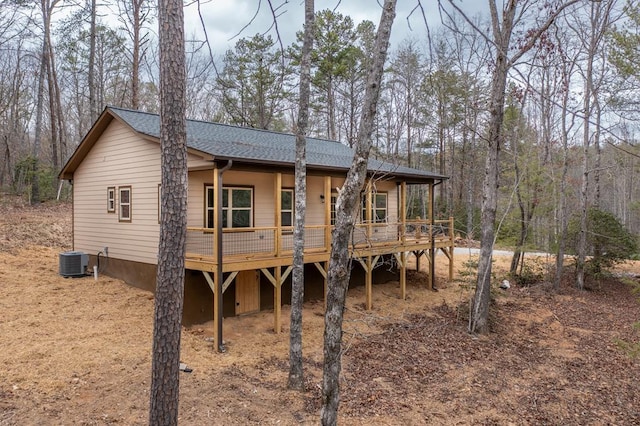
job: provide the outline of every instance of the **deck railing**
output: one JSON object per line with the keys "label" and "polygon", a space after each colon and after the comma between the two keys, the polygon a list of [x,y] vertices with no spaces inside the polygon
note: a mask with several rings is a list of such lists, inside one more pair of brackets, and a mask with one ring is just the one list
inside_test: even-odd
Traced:
{"label": "deck railing", "polygon": [[[353,248],[371,248],[391,245],[399,249],[405,245],[430,242],[433,237],[438,241],[450,241],[453,245],[453,218],[446,220],[435,220],[432,224],[427,220],[414,219],[408,220],[404,223],[360,223],[355,226],[350,243]],[[223,229],[223,256],[251,256],[272,257],[291,256],[293,249],[293,227],[255,227],[251,228]],[[214,258],[214,230],[209,228],[188,227],[186,247],[187,257]],[[314,225],[305,227],[305,252],[330,252],[330,233],[333,227],[329,225]]]}

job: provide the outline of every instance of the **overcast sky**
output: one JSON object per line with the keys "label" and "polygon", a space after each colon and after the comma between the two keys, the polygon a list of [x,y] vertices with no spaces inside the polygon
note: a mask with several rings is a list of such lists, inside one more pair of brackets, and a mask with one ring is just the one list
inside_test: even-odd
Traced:
{"label": "overcast sky", "polygon": [[[200,10],[207,29],[209,40],[215,49],[214,54],[222,56],[227,49],[232,48],[240,38],[249,38],[258,33],[268,32],[273,22],[271,11],[267,0],[211,0],[207,2],[201,0]],[[410,12],[417,5],[417,0],[399,0],[396,10],[396,19],[392,28],[391,43],[395,45],[407,37],[421,39],[425,37],[426,31],[422,13],[418,10]],[[350,15],[356,25],[364,20],[369,20],[378,26],[381,10],[377,0],[316,0],[315,5],[316,10],[333,9],[344,15]],[[283,5],[278,11],[278,29],[285,46],[295,41],[295,33],[301,30],[304,17],[303,0],[272,0],[273,6]],[[185,33],[187,39],[202,38],[202,30],[197,5],[193,4],[185,10]],[[429,25],[435,28],[440,22],[437,0],[422,0]],[[472,14],[484,13],[487,8],[485,0],[462,0],[461,5]],[[276,34],[272,28],[269,33],[275,40]]]}

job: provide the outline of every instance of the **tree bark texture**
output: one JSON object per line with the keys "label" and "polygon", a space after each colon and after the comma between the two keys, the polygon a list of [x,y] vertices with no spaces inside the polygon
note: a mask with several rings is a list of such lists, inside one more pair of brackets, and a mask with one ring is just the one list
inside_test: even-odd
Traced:
{"label": "tree bark texture", "polygon": [[99,114],[99,108],[96,93],[96,80],[95,76],[96,60],[96,40],[97,36],[96,21],[97,9],[96,0],[91,0],[90,11],[91,15],[90,28],[90,46],[87,75],[88,80],[87,83],[89,87],[89,96],[90,122],[94,123]]}
{"label": "tree bark texture", "polygon": [[40,62],[37,93],[36,114],[34,141],[32,152],[33,159],[32,170],[34,178],[32,183],[31,194],[31,203],[36,204],[40,202],[40,189],[39,180],[36,179],[39,166],[39,159],[42,140],[42,135],[44,108],[44,77],[46,70],[47,52],[45,43],[43,42]]}
{"label": "tree bark texture", "polygon": [[473,299],[469,325],[469,332],[485,334],[489,332],[489,314],[492,267],[492,254],[495,235],[495,220],[497,207],[499,167],[499,155],[503,138],[502,129],[507,73],[510,65],[507,56],[516,9],[517,1],[509,2],[503,11],[502,23],[500,23],[495,3],[490,0],[494,39],[496,46],[496,62],[493,72],[489,110],[490,114],[488,136],[488,146],[483,183],[481,215],[481,243],[475,294]]}
{"label": "tree bark texture", "polygon": [[[501,17],[499,14],[495,0],[489,0],[493,38],[493,43],[496,50],[496,60],[493,71],[489,109],[488,149],[485,165],[485,174],[483,182],[483,196],[481,208],[481,244],[475,293],[472,302],[469,324],[469,331],[473,333],[488,333],[491,278],[491,263],[495,232],[495,222],[498,196],[499,156],[503,137],[502,132],[506,83],[508,72],[511,66],[533,47],[535,43],[554,21],[560,13],[581,0],[570,0],[560,4],[553,10],[543,24],[532,30],[517,51],[509,59],[508,55],[512,33],[516,22],[516,11],[520,9],[517,15],[521,21],[522,10],[530,7],[531,3],[525,0],[510,0],[503,5]],[[459,11],[457,4],[450,0],[450,4]]]}
{"label": "tree bark texture", "polygon": [[395,17],[396,0],[385,0],[375,42],[374,57],[371,67],[368,72],[366,90],[353,161],[343,186],[339,192],[336,203],[336,222],[332,237],[332,248],[329,265],[328,278],[327,306],[325,316],[323,377],[321,421],[323,425],[336,425],[340,398],[339,391],[339,381],[341,369],[342,329],[345,301],[349,280],[351,263],[348,246],[356,215],[360,208],[360,194],[364,186],[371,143],[371,139],[384,66],[386,60],[392,24]]}
{"label": "tree bark texture", "polygon": [[564,259],[566,240],[568,230],[567,195],[566,197],[567,178],[569,166],[569,141],[567,119],[568,121],[568,107],[570,95],[569,84],[573,67],[575,63],[569,63],[566,61],[562,68],[563,88],[561,124],[562,152],[562,170],[559,195],[560,196],[559,207],[560,237],[558,243],[558,249],[556,259],[556,271],[554,279],[554,289],[559,290],[562,279],[564,266]]}
{"label": "tree bark texture", "polygon": [[178,418],[180,345],[183,299],[187,206],[187,166],[185,102],[186,77],[185,64],[183,3],[179,0],[160,0],[158,6],[160,61],[160,130],[162,171],[161,188],[161,218],[155,303],[149,423],[153,425],[177,425]]}
{"label": "tree bark texture", "polygon": [[314,0],[305,0],[305,15],[304,36],[300,69],[300,94],[296,136],[295,192],[294,252],[293,257],[290,332],[290,367],[287,386],[291,389],[304,390],[303,362],[302,357],[302,315],[304,296],[304,232],[306,209],[306,136],[308,128],[311,77],[310,76],[310,59],[313,46],[314,22]]}

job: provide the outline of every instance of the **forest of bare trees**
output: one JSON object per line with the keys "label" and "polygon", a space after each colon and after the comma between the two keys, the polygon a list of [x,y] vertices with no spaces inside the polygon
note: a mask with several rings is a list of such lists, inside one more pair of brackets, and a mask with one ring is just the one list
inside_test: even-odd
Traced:
{"label": "forest of bare trees", "polygon": [[[456,1],[441,1],[439,7],[422,4],[424,14],[441,16],[442,24],[429,28],[429,38],[409,37],[389,49],[373,132],[372,157],[448,175],[452,178],[438,187],[437,217],[455,216],[456,234],[479,240],[486,155],[491,152],[492,84],[500,54],[507,59],[503,122],[499,134],[500,161],[496,165],[496,241],[516,248],[512,271],[522,267],[520,252],[532,249],[588,254],[587,221],[591,208],[610,213],[633,234],[640,234],[640,184],[636,178],[640,152],[636,134],[638,78],[637,53],[640,43],[638,1],[542,1],[514,1],[513,28],[509,29],[510,42],[501,46],[495,32],[504,22],[510,2],[482,15],[467,16]],[[0,1],[0,185],[4,190],[29,196],[33,202],[56,197],[60,187],[55,176],[106,104],[155,112],[159,111],[158,51],[156,7],[147,0],[120,0],[73,2],[68,0]],[[227,52],[215,52],[202,40],[186,37],[187,117],[295,133],[298,110],[298,81],[303,21],[295,17],[300,30],[298,39],[288,44],[274,33],[250,35],[251,25],[241,33]],[[315,46],[311,55],[311,88],[308,135],[338,140],[351,146],[357,141],[367,70],[371,62],[376,25],[370,21],[359,22],[332,9],[316,10]],[[425,201],[419,188],[410,194],[409,217],[425,216]],[[573,223],[581,225],[576,236],[571,237]]]}

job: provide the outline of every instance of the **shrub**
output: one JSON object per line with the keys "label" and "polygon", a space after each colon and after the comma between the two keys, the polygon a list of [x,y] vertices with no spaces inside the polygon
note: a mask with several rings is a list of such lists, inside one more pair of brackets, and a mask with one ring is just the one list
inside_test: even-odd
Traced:
{"label": "shrub", "polygon": [[[618,219],[613,214],[594,208],[588,210],[587,221],[587,256],[593,256],[590,267],[592,272],[597,273],[603,268],[609,267],[614,264],[630,258],[638,252],[638,244],[636,236],[630,233]],[[567,246],[570,254],[577,254],[580,225],[579,217],[574,216],[569,223],[568,242]]]}

